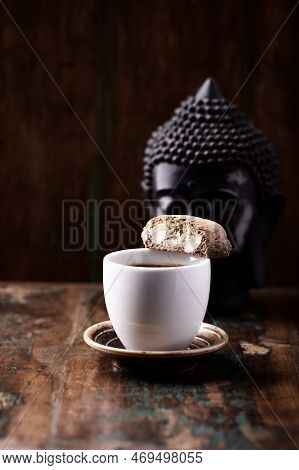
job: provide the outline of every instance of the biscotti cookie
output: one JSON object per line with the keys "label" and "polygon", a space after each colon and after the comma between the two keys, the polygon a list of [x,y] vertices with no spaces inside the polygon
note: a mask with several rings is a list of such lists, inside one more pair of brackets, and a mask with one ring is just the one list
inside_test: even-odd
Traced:
{"label": "biscotti cookie", "polygon": [[193,256],[208,258],[216,258],[228,256],[232,248],[225,231],[223,227],[219,224],[210,220],[197,217],[189,216],[161,215],[148,221],[144,228],[141,236],[145,247],[155,249],[172,252],[187,253]]}

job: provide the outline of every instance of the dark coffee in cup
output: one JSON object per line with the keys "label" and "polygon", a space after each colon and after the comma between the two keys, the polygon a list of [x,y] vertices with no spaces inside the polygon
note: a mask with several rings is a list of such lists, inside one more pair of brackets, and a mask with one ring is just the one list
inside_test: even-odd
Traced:
{"label": "dark coffee in cup", "polygon": [[154,268],[162,268],[181,267],[185,265],[180,264],[160,264],[133,264],[129,266],[132,266],[137,267]]}

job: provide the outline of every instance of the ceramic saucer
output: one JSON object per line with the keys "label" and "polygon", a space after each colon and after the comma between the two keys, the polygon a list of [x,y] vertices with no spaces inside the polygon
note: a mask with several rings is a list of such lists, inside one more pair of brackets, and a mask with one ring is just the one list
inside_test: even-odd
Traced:
{"label": "ceramic saucer", "polygon": [[95,324],[86,329],[83,336],[85,342],[91,347],[111,358],[114,366],[120,369],[130,370],[131,369],[146,369],[154,371],[163,370],[169,373],[189,370],[195,366],[200,358],[206,355],[216,352],[225,346],[228,341],[228,337],[227,332],[216,326],[204,322],[190,345],[186,350],[166,351],[153,351],[131,350],[125,349],[116,334],[110,321],[106,321]]}

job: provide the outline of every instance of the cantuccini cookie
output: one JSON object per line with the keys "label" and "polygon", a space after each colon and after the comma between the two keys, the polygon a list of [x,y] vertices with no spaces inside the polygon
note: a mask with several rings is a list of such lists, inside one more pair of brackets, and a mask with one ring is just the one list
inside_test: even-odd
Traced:
{"label": "cantuccini cookie", "polygon": [[186,253],[194,256],[206,258],[218,258],[228,256],[232,248],[227,236],[226,232],[220,224],[210,220],[192,216],[174,215],[162,215],[149,220],[143,230],[141,236],[145,247],[159,250],[182,253]]}

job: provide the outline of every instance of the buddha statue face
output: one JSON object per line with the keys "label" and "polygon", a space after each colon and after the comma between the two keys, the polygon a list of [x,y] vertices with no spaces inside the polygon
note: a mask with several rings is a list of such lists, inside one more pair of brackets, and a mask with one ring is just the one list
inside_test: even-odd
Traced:
{"label": "buddha statue face", "polygon": [[152,197],[150,208],[152,217],[162,214],[186,214],[211,219],[223,225],[232,244],[233,249],[229,258],[212,260],[212,281],[209,308],[211,312],[223,311],[239,311],[246,306],[248,287],[262,287],[265,282],[267,245],[274,226],[280,214],[282,206],[282,197],[278,195],[274,196],[261,206],[259,203],[256,185],[253,177],[246,169],[235,165],[230,165],[224,168],[190,166],[187,171],[185,167],[176,164],[160,163],[153,168]]}

